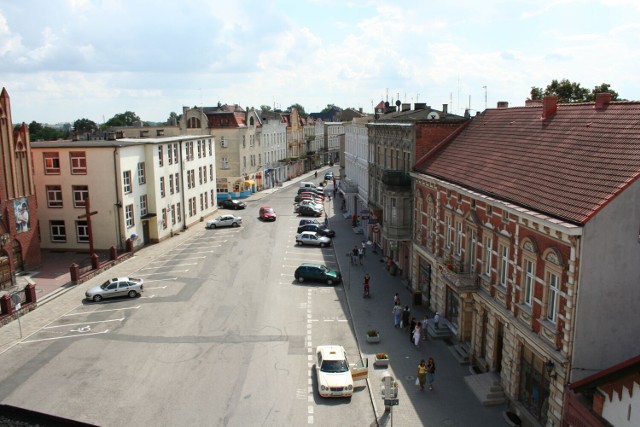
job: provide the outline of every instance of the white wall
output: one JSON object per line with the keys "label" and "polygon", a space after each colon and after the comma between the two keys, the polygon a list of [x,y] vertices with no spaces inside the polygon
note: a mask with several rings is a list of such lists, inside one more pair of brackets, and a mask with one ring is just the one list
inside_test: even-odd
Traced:
{"label": "white wall", "polygon": [[611,402],[606,396],[602,416],[610,423],[614,426],[619,427],[635,427],[640,426],[640,385],[634,381],[633,386],[633,392],[630,394],[629,390],[626,386],[622,388],[621,398],[618,400],[618,393],[613,393]]}

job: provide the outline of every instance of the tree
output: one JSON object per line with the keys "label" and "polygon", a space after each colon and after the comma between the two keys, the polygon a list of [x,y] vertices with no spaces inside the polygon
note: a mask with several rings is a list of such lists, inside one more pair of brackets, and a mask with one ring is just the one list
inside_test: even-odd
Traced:
{"label": "tree", "polygon": [[84,134],[91,134],[98,130],[98,125],[90,119],[83,118],[76,120],[73,124],[73,130],[77,135]]}
{"label": "tree", "polygon": [[610,85],[605,83],[595,87],[593,91],[583,87],[578,83],[569,81],[567,78],[560,81],[554,79],[544,90],[539,87],[531,87],[530,100],[541,100],[545,96],[558,96],[558,102],[564,103],[577,102],[594,101],[596,93],[608,92],[612,94],[612,100],[618,100],[618,93],[610,89]]}
{"label": "tree", "polygon": [[171,112],[166,124],[172,126],[177,125],[178,121],[179,123],[180,117],[175,112]]}
{"label": "tree", "polygon": [[117,114],[115,115],[104,124],[109,127],[126,126],[133,126],[133,124],[140,121],[140,119],[135,113],[130,111],[126,111],[125,113]]}
{"label": "tree", "polygon": [[295,103],[290,106],[288,110],[289,112],[292,111],[293,108],[297,109],[298,113],[301,117],[306,118],[308,117],[308,115],[305,110],[304,107],[297,103]]}
{"label": "tree", "polygon": [[28,126],[29,130],[30,140],[32,141],[36,141],[40,140],[47,141],[62,139],[66,139],[69,137],[69,133],[68,129],[57,129],[52,127],[46,126],[34,121],[32,121]]}
{"label": "tree", "polygon": [[261,104],[260,109],[263,113],[265,112],[269,112],[273,109],[270,106],[266,105],[262,105]]}

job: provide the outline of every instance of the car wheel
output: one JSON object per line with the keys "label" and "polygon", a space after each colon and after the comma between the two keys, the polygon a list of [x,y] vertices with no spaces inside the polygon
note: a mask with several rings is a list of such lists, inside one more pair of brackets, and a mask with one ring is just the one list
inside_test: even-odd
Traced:
{"label": "car wheel", "polygon": [[300,283],[304,282],[304,277],[300,276],[296,278],[299,283]]}
{"label": "car wheel", "polygon": [[131,298],[133,298],[137,296],[137,292],[133,290],[131,290],[128,292],[128,296]]}
{"label": "car wheel", "polygon": [[234,227],[238,227],[238,223],[235,222],[231,225]]}
{"label": "car wheel", "polygon": [[214,224],[212,224],[210,228],[212,229],[216,229],[214,228],[218,227]]}
{"label": "car wheel", "polygon": [[99,295],[95,295],[93,298],[94,303],[95,302],[99,302],[102,301],[103,297]]}
{"label": "car wheel", "polygon": [[320,247],[323,248],[325,247],[325,243],[320,243]]}
{"label": "car wheel", "polygon": [[333,285],[333,280],[331,279],[327,279],[326,283],[328,284],[326,285]]}

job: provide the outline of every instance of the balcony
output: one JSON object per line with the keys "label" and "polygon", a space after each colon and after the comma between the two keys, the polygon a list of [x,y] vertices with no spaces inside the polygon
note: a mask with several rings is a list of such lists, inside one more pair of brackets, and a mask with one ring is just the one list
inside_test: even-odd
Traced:
{"label": "balcony", "polygon": [[408,173],[404,172],[400,170],[387,170],[383,170],[381,179],[382,183],[388,187],[397,187],[411,189],[411,179]]}
{"label": "balcony", "polygon": [[453,260],[449,258],[440,258],[439,256],[437,264],[438,271],[447,283],[453,286],[459,292],[474,292],[480,289],[480,280],[478,274],[475,272],[469,272],[468,267],[460,261]]}

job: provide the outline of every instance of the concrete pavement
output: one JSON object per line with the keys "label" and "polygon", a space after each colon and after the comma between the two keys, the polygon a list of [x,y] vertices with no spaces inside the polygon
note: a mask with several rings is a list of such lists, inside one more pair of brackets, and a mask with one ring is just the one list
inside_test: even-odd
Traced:
{"label": "concrete pavement", "polygon": [[[410,305],[413,316],[421,320],[426,313],[426,307],[412,307],[412,295],[404,282],[398,276],[391,276],[384,266],[381,254],[374,254],[369,246],[363,266],[352,266],[346,253],[362,241],[362,236],[353,232],[350,221],[339,212],[340,196],[326,205],[330,226],[337,232],[333,244],[344,280],[346,302],[350,312],[346,314],[351,320],[362,357],[368,358],[370,368],[368,386],[378,425],[385,426],[491,426],[506,425],[501,413],[506,409],[504,405],[488,407],[482,405],[464,381],[464,377],[470,374],[468,366],[459,364],[448,349],[447,343],[438,339],[422,342],[418,350],[409,341],[409,334],[394,327],[391,312],[394,294],[399,293],[403,305]],[[22,316],[20,327],[16,321],[0,328],[0,354],[63,314],[75,308],[84,294],[83,287],[69,286],[68,260],[61,255],[63,265],[56,265],[54,255],[44,258],[42,279],[49,280],[46,291],[35,275],[36,288],[43,287],[39,295],[39,308]],[[90,280],[91,285],[100,283],[108,278],[124,274],[144,261],[137,255],[160,253],[186,239],[198,227],[192,227],[184,232],[160,244],[143,248],[129,260],[114,267]],[[399,404],[385,413],[380,391],[383,370],[373,366],[374,355],[379,352],[388,353],[390,360],[389,371],[400,384]],[[419,360],[434,357],[436,364],[436,379],[433,391],[420,391],[414,383]],[[282,186],[253,194],[248,200],[259,200],[274,192],[303,180],[317,181],[311,172],[286,182]],[[371,275],[371,299],[362,298],[362,285],[365,272]],[[366,342],[366,331],[371,329],[380,330],[381,342],[376,344]],[[57,304],[44,304],[55,297]],[[319,175],[329,168],[318,169]]]}

